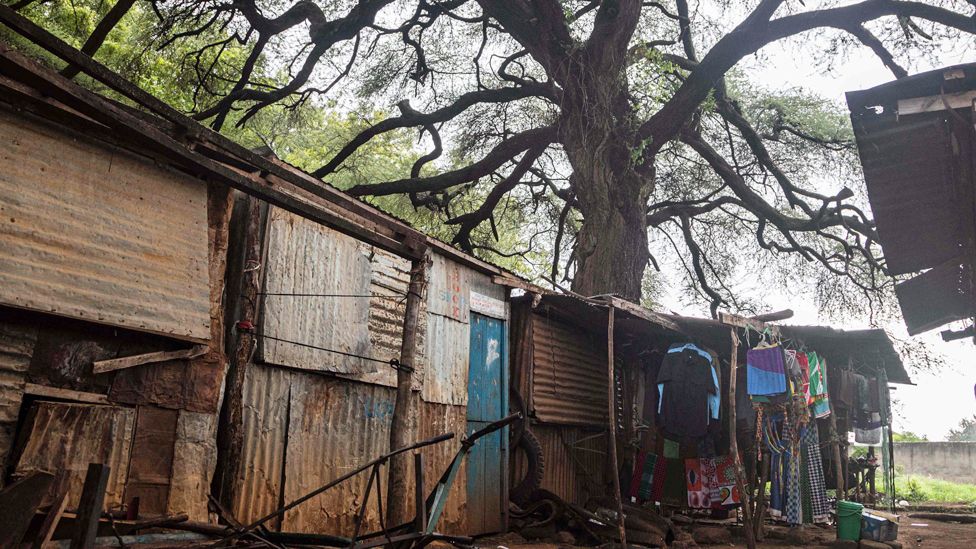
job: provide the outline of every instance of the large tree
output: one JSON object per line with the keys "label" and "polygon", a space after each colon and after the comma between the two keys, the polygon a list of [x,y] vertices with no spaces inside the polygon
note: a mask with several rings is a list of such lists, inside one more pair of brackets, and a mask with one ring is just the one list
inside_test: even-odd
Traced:
{"label": "large tree", "polygon": [[[868,293],[888,284],[872,221],[857,205],[855,193],[843,187],[824,195],[807,172],[828,166],[830,154],[849,154],[852,148],[842,117],[826,129],[803,114],[830,115],[813,102],[761,94],[732,78],[736,65],[768,44],[798,36],[817,35],[826,46],[819,59],[796,59],[804,65],[838,54],[838,44],[861,48],[877,57],[898,78],[907,75],[899,60],[917,40],[970,38],[976,30],[972,0],[822,2],[732,0],[689,6],[688,0],[352,0],[287,2],[282,0],[154,0],[159,44],[163,48],[219,30],[227,37],[204,44],[186,58],[198,88],[193,115],[216,128],[246,124],[267,108],[296,108],[311,101],[343,110],[388,105],[387,115],[331,149],[320,165],[308,166],[318,177],[334,182],[365,147],[391,133],[417,130],[427,151],[402,175],[387,181],[362,180],[347,189],[360,197],[406,195],[414,206],[440,212],[462,248],[492,247],[473,235],[497,234],[498,213],[514,200],[524,210],[545,212],[553,277],[563,272],[575,291],[586,295],[613,293],[637,300],[649,260],[649,236],[659,234],[676,248],[699,293],[715,308],[736,298],[726,284],[721,255],[735,252],[728,235],[749,235],[750,245],[784,257],[794,256]],[[94,55],[134,0],[118,0],[95,28],[81,49]],[[524,222],[537,227],[541,222],[527,215]]]}

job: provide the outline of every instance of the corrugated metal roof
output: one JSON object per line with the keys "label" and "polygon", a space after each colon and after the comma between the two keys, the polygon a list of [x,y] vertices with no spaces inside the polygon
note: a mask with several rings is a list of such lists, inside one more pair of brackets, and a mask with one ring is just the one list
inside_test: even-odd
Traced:
{"label": "corrugated metal roof", "polygon": [[908,120],[892,115],[880,116],[869,114],[852,117],[871,205],[889,271],[893,274],[903,274],[931,267],[958,256],[961,252],[960,244],[966,232],[971,232],[971,224],[965,225],[972,215],[962,216],[959,206],[964,200],[953,176],[954,160],[945,113],[926,115]]}
{"label": "corrugated metal roof", "polygon": [[607,366],[605,338],[601,340],[591,332],[556,319],[544,312],[538,312],[532,316],[533,358],[531,407],[539,421],[565,424],[606,426],[607,422]]}
{"label": "corrugated metal roof", "polygon": [[0,140],[5,144],[0,153],[0,247],[6,256],[0,263],[0,303],[75,318],[196,341],[210,339],[207,203],[207,188],[205,183],[165,170],[124,151],[102,147],[32,120],[27,120],[0,109]]}
{"label": "corrugated metal roof", "polygon": [[969,318],[973,309],[972,286],[972,270],[970,266],[957,261],[951,261],[935,267],[918,276],[898,284],[895,289],[909,334],[915,335],[940,326],[949,322]]}

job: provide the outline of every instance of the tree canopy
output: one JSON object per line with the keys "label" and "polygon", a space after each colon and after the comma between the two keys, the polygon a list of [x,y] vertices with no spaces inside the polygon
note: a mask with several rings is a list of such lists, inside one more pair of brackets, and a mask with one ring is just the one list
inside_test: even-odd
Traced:
{"label": "tree canopy", "polygon": [[149,81],[138,82],[218,130],[265,141],[282,156],[331,183],[393,209],[411,209],[423,228],[439,232],[463,248],[498,259],[518,258],[523,268],[586,295],[615,293],[634,300],[655,292],[654,277],[644,276],[648,266],[680,270],[688,292],[711,306],[751,309],[734,282],[745,271],[758,283],[812,280],[820,306],[841,308],[873,303],[892,286],[865,203],[848,119],[835,105],[799,90],[763,90],[739,64],[771,43],[812,36],[826,47],[797,64],[827,63],[851,51],[873,55],[900,79],[914,57],[976,32],[973,0],[882,0],[838,1],[732,0],[692,4],[685,0],[299,0],[119,0],[115,4],[19,1],[12,5],[48,27],[64,24],[66,12],[82,3],[92,11],[84,32],[74,32],[81,50],[105,61],[118,54],[114,45],[137,40],[146,47],[131,58],[143,63],[168,63],[179,90],[160,91]]}

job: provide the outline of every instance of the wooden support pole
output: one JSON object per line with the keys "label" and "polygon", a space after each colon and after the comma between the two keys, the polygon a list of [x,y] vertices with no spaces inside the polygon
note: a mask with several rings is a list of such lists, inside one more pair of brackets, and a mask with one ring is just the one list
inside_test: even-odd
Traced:
{"label": "wooden support pole", "polygon": [[758,499],[753,519],[753,527],[756,541],[763,541],[764,537],[763,523],[766,511],[766,484],[768,481],[770,473],[770,465],[771,457],[769,453],[760,451],[762,459],[760,478],[758,486]]}
{"label": "wooden support pole", "polygon": [[70,549],[93,549],[98,531],[98,525],[103,509],[104,498],[110,471],[109,465],[93,463],[89,465],[79,502],[76,523],[76,528],[71,540]]}
{"label": "wooden support pole", "polygon": [[[844,471],[846,467],[842,460],[839,435],[837,430],[836,421],[836,410],[832,409],[828,420],[830,441],[835,463],[836,494],[838,501],[846,499],[846,485]],[[832,402],[830,408],[834,408]]]}
{"label": "wooden support pole", "polygon": [[743,529],[748,549],[755,549],[756,545],[755,534],[752,527],[752,518],[751,499],[741,458],[739,453],[736,432],[736,385],[739,342],[735,327],[730,329],[731,339],[731,351],[728,401],[730,433],[730,451],[733,457],[736,481],[736,485],[740,495],[743,513]]}
{"label": "wooden support pole", "polygon": [[607,393],[608,397],[609,447],[610,466],[612,470],[613,495],[617,513],[619,535],[622,549],[626,549],[627,545],[625,523],[623,511],[619,474],[619,468],[617,452],[616,416],[614,342],[615,332],[614,328],[615,314],[615,307],[611,304],[608,308],[608,333],[607,337],[608,357],[608,386]]}
{"label": "wooden support pole", "polygon": [[[406,302],[400,357],[400,367],[397,371],[397,391],[390,432],[390,451],[412,444],[415,435],[416,411],[413,406],[412,391],[413,374],[416,363],[418,340],[418,326],[426,282],[427,258],[412,261],[409,287]],[[388,493],[387,522],[392,525],[408,522],[409,474],[409,456],[401,454],[391,459],[388,474]]]}
{"label": "wooden support pole", "polygon": [[246,374],[257,342],[255,332],[258,319],[258,297],[262,281],[263,240],[261,202],[252,196],[245,199],[243,226],[243,248],[239,256],[240,264],[235,266],[232,274],[237,284],[228,284],[229,292],[239,296],[236,319],[231,318],[234,327],[232,333],[236,338],[230,351],[230,362],[225,383],[225,394],[220,428],[217,436],[219,484],[218,500],[227,508],[233,508],[236,497],[235,488],[243,463],[244,432],[243,423],[243,396]]}

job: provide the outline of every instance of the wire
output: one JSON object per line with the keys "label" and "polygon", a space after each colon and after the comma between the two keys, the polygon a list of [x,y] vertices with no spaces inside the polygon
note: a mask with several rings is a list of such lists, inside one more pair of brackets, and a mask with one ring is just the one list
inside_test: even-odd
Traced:
{"label": "wire", "polygon": [[301,297],[320,297],[343,298],[371,298],[392,299],[401,300],[406,294],[399,294],[395,295],[387,294],[326,294],[304,293],[272,292],[258,292],[257,295],[268,296]]}
{"label": "wire", "polygon": [[412,367],[401,363],[396,358],[387,360],[348,352],[285,339],[263,334],[254,334],[257,338],[268,339],[284,343],[322,351],[353,358],[357,358],[368,361],[378,363],[389,365],[396,370],[413,371]]}

